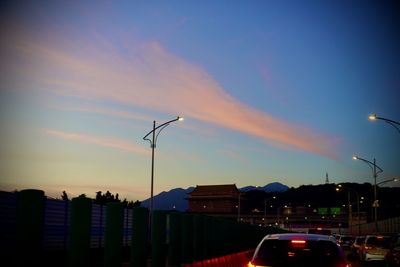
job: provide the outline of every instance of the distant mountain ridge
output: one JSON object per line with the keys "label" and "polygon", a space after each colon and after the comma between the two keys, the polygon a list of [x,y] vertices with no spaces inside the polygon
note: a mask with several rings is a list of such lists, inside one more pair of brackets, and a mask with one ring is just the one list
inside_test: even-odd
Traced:
{"label": "distant mountain ridge", "polygon": [[[188,208],[187,194],[193,191],[195,187],[190,187],[186,189],[178,188],[174,188],[167,192],[164,191],[157,195],[153,197],[153,201],[154,209],[161,210],[169,210],[186,211]],[[262,187],[256,186],[248,186],[240,188],[239,187],[239,191],[243,192],[247,192],[253,190],[257,190],[264,191],[269,193],[274,192],[283,192],[289,189],[289,187],[278,182],[274,182],[266,185]],[[150,199],[146,199],[141,202],[143,207],[150,207]]]}
{"label": "distant mountain ridge", "polygon": [[262,187],[256,186],[249,186],[243,187],[239,189],[242,192],[247,192],[253,190],[257,190],[264,191],[268,193],[275,192],[283,192],[289,189],[289,187],[278,182],[274,182],[266,185]]}

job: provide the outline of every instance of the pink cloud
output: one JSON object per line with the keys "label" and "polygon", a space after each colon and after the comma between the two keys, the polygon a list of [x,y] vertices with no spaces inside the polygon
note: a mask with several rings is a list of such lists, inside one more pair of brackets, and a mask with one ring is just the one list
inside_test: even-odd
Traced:
{"label": "pink cloud", "polygon": [[137,146],[137,145],[128,141],[123,140],[114,138],[100,137],[93,136],[85,134],[68,132],[61,131],[48,129],[44,129],[44,133],[48,135],[68,140],[78,141],[81,142],[100,146],[120,150],[135,153],[148,155],[149,151],[141,146]]}
{"label": "pink cloud", "polygon": [[[141,44],[127,42],[124,52],[120,52],[113,44],[101,39],[91,40],[80,38],[78,46],[64,37],[55,34],[51,42],[44,42],[40,40],[30,39],[20,43],[18,52],[23,54],[36,64],[37,68],[30,68],[22,65],[17,71],[25,77],[31,77],[33,82],[58,94],[78,96],[93,99],[106,100],[160,112],[182,115],[259,138],[270,144],[287,148],[294,148],[333,158],[335,157],[334,147],[338,140],[314,131],[306,127],[281,120],[267,113],[242,103],[228,94],[216,80],[201,67],[167,51],[157,42]],[[93,143],[115,145],[104,140],[91,139],[87,136],[77,135],[70,135],[71,138],[86,140]]]}

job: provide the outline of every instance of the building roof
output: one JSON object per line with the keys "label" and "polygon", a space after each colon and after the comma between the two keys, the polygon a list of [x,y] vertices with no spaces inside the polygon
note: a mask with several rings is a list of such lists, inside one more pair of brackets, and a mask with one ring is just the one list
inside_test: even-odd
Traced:
{"label": "building roof", "polygon": [[197,185],[195,189],[190,193],[189,194],[190,197],[207,196],[225,196],[229,195],[230,196],[234,195],[236,196],[239,192],[235,184],[228,184],[224,185]]}

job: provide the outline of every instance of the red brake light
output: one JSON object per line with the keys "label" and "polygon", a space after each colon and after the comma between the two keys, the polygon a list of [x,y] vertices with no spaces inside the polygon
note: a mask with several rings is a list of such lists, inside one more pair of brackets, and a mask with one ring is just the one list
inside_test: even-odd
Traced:
{"label": "red brake light", "polygon": [[298,247],[296,248],[300,247],[304,247],[306,243],[306,241],[304,240],[291,240],[291,243],[292,247]]}
{"label": "red brake light", "polygon": [[304,240],[291,240],[291,243],[294,244],[304,244],[307,242]]}

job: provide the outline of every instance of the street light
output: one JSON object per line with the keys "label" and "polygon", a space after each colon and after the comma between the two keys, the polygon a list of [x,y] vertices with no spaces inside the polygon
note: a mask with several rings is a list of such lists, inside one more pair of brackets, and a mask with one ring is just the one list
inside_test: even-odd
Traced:
{"label": "street light", "polygon": [[400,124],[399,122],[392,120],[381,117],[379,117],[375,114],[372,114],[368,116],[369,120],[373,121],[378,120],[382,120],[386,122],[391,125],[399,131],[400,134],[400,127],[399,129]]}
{"label": "street light", "polygon": [[376,165],[376,161],[374,157],[373,162],[370,161],[362,158],[355,155],[353,158],[355,160],[360,160],[364,162],[370,166],[372,170],[374,179],[374,200],[373,204],[374,210],[374,219],[376,231],[378,231],[377,214],[378,203],[377,198],[377,182],[376,184],[377,175],[383,171],[380,167]]}
{"label": "street light", "polygon": [[336,189],[336,191],[338,191],[339,192],[341,188],[343,188],[347,189],[348,195],[349,216],[350,228],[350,233],[352,233],[352,226],[353,222],[352,217],[352,210],[350,198],[350,193],[351,189],[354,193],[355,192],[357,200],[357,211],[358,229],[358,235],[361,235],[360,215],[360,200],[358,192],[355,189],[341,185],[340,183]]}
{"label": "street light", "polygon": [[377,187],[378,186],[385,183],[392,182],[396,182],[399,180],[397,178],[394,178],[390,179],[377,183]]}
{"label": "street light", "polygon": [[266,209],[267,201],[268,201],[272,199],[276,199],[276,196],[273,196],[267,199],[264,199],[264,226],[268,225],[267,224],[266,213]]}
{"label": "street light", "polygon": [[[156,146],[157,140],[158,137],[161,131],[171,123],[177,121],[181,121],[185,118],[179,116],[178,117],[172,120],[166,122],[160,125],[156,126],[156,122],[154,119],[153,124],[153,129],[143,137],[143,140],[146,140],[150,142],[150,144],[152,151],[152,155],[151,176],[151,187],[150,206],[150,214],[149,212],[150,218],[151,218],[153,210],[153,198],[154,178],[154,150]],[[152,138],[151,139],[147,138],[150,134],[152,134]]]}

